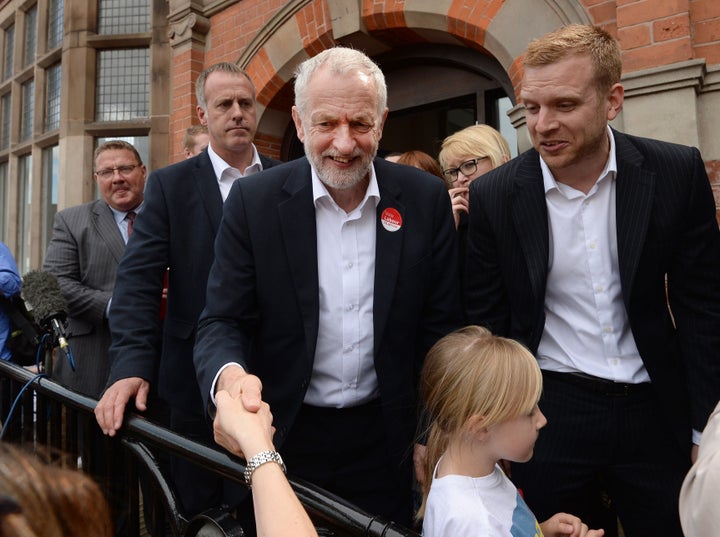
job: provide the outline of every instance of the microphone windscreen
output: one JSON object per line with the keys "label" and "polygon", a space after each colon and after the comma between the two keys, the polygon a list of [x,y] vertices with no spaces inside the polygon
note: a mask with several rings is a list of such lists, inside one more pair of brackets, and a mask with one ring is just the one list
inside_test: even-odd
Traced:
{"label": "microphone windscreen", "polygon": [[43,324],[51,317],[57,315],[66,313],[68,308],[67,302],[61,293],[58,281],[54,275],[48,272],[39,270],[34,270],[29,272],[23,277],[22,292],[24,298],[32,307],[32,313],[38,323]]}

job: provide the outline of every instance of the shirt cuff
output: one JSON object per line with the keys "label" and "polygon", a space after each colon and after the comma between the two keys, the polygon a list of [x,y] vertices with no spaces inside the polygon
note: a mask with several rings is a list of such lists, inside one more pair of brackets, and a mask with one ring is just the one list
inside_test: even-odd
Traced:
{"label": "shirt cuff", "polygon": [[245,371],[243,367],[238,363],[234,362],[230,362],[222,366],[217,373],[214,378],[211,387],[210,397],[214,406],[216,404],[215,400],[216,386],[218,379],[221,374],[227,367],[231,366],[235,366],[239,367],[244,371]]}

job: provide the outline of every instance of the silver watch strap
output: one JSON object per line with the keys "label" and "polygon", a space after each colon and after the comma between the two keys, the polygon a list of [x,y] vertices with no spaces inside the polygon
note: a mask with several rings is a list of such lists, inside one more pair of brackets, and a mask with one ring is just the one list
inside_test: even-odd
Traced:
{"label": "silver watch strap", "polygon": [[272,451],[268,450],[259,453],[255,455],[248,460],[245,468],[244,475],[245,481],[248,487],[251,488],[251,481],[254,471],[260,466],[269,462],[274,462],[280,465],[284,473],[286,473],[286,467],[280,455],[277,451]]}

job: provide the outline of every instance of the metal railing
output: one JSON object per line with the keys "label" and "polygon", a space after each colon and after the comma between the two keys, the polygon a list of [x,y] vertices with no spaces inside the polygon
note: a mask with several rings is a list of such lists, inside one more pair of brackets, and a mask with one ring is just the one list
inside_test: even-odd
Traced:
{"label": "metal railing", "polygon": [[[142,522],[147,522],[149,533],[163,535],[169,533],[176,537],[195,537],[204,526],[213,526],[228,537],[244,535],[240,526],[227,512],[213,510],[188,521],[182,514],[175,494],[158,461],[158,454],[171,454],[182,457],[218,475],[243,483],[244,465],[228,454],[190,440],[135,414],[128,414],[121,430],[112,439],[103,435],[96,423],[94,415],[96,400],[78,394],[45,377],[39,377],[25,368],[0,360],[0,419],[5,427],[3,439],[29,448],[56,451],[63,454],[63,464],[92,475],[104,490],[114,513],[122,512],[122,535],[137,537],[141,534]],[[418,537],[415,532],[365,512],[351,504],[307,482],[290,476],[288,480],[322,536],[351,537]],[[122,475],[122,484],[117,482],[117,475]]]}

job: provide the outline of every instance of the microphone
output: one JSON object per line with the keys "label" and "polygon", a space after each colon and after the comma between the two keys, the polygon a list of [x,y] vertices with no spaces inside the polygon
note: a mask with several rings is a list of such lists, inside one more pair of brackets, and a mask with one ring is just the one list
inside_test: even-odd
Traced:
{"label": "microphone", "polygon": [[47,271],[34,270],[27,273],[23,278],[22,293],[31,308],[31,312],[37,323],[46,330],[54,334],[59,346],[74,368],[74,362],[70,348],[66,338],[64,329],[68,306],[67,302],[62,295],[56,277]]}

